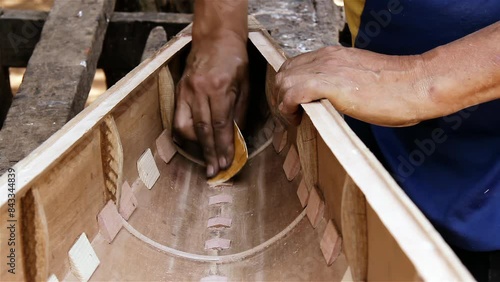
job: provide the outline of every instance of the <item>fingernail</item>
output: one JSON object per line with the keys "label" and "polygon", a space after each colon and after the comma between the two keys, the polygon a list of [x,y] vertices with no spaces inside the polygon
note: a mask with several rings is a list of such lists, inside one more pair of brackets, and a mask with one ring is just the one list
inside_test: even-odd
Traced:
{"label": "fingernail", "polygon": [[207,177],[213,177],[214,175],[214,167],[212,165],[208,165],[207,168]]}
{"label": "fingernail", "polygon": [[223,156],[222,156],[219,158],[219,162],[220,168],[225,169],[227,165],[227,161],[225,157]]}

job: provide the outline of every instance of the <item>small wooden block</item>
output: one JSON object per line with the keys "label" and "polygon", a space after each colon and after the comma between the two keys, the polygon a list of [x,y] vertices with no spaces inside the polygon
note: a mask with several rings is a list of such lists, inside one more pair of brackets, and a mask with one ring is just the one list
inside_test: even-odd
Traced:
{"label": "small wooden block", "polygon": [[109,200],[108,202],[98,215],[98,224],[100,229],[100,233],[107,242],[111,243],[116,236],[120,230],[122,226],[122,217],[118,212],[116,207],[112,200]]}
{"label": "small wooden block", "polygon": [[161,134],[156,140],[156,143],[158,154],[163,161],[168,164],[171,160],[177,151],[172,139],[168,131],[164,130]]}
{"label": "small wooden block", "polygon": [[134,212],[138,204],[137,200],[132,190],[132,189],[127,181],[125,181],[122,186],[120,201],[119,212],[122,217],[126,220],[128,220],[133,212]]}
{"label": "small wooden block", "polygon": [[212,238],[214,239],[207,240],[205,243],[205,249],[208,250],[212,249],[215,250],[222,250],[230,248],[231,240],[222,238]]}
{"label": "small wooden block", "polygon": [[320,220],[323,216],[324,208],[324,202],[319,195],[319,194],[316,188],[313,188],[310,193],[306,209],[306,213],[309,220],[313,227],[314,228],[316,228]]}
{"label": "small wooden block", "polygon": [[309,192],[307,188],[307,186],[304,179],[303,178],[298,188],[297,193],[299,199],[302,206],[303,207],[305,207],[307,204],[309,197]]}
{"label": "small wooden block", "polygon": [[59,281],[56,275],[55,274],[51,274],[47,280],[47,282],[59,282]]}
{"label": "small wooden block", "polygon": [[85,233],[83,233],[69,251],[68,254],[70,263],[70,267],[73,274],[79,281],[88,281],[100,263],[100,262],[87,237]]}
{"label": "small wooden block", "polygon": [[149,190],[152,188],[158,179],[160,175],[160,173],[155,162],[151,149],[148,148],[139,159],[137,163],[137,166],[140,178]]}
{"label": "small wooden block", "polygon": [[287,131],[283,129],[275,129],[275,131],[273,135],[273,146],[276,152],[279,153],[283,150],[287,143]]}
{"label": "small wooden block", "polygon": [[283,169],[288,180],[291,181],[296,177],[300,170],[300,161],[299,156],[295,147],[295,146],[292,145],[287,155],[283,165]]}
{"label": "small wooden block", "polygon": [[327,265],[331,265],[337,258],[340,254],[341,250],[342,240],[337,231],[334,225],[332,219],[328,223],[320,243],[320,247],[327,264]]}
{"label": "small wooden block", "polygon": [[220,195],[211,196],[209,199],[209,205],[212,205],[224,203],[232,203],[233,199],[234,198],[230,195],[226,194],[218,194]]}
{"label": "small wooden block", "polygon": [[219,217],[213,217],[208,220],[207,227],[210,228],[218,228],[223,227],[227,228],[231,227],[232,221],[232,219],[231,218]]}
{"label": "small wooden block", "polygon": [[200,282],[227,282],[228,280],[228,278],[223,276],[211,275],[213,276],[208,276],[201,279]]}

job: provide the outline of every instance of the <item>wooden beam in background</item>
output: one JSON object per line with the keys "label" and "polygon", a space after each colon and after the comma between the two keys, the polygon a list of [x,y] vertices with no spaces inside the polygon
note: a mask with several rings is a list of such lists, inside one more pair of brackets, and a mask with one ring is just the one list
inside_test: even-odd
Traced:
{"label": "wooden beam in background", "polygon": [[[136,66],[140,61],[140,57],[149,32],[156,26],[162,26],[168,34],[175,35],[185,27],[192,21],[192,14],[157,13],[133,12],[135,13],[121,12],[115,12],[111,17],[106,34],[104,46],[100,61],[98,63],[98,68],[108,68],[129,69]],[[0,12],[0,57],[3,66],[14,67],[26,67],[36,45],[40,38],[41,31],[48,15],[48,12],[38,11],[14,10],[4,10]]]}
{"label": "wooden beam in background", "polygon": [[28,64],[25,76],[18,93],[14,98],[3,127],[0,133],[0,173],[7,168],[23,158],[60,128],[71,118],[83,109],[86,100],[94,77],[98,59],[101,52],[109,18],[114,8],[114,0],[84,0],[78,1],[56,0],[52,9],[44,25],[40,40],[36,46]]}

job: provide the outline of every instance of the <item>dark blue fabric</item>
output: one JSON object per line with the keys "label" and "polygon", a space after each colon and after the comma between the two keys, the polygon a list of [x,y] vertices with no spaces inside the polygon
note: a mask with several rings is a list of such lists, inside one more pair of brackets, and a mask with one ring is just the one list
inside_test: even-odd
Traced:
{"label": "dark blue fabric", "polygon": [[[473,251],[487,251],[500,250],[500,99],[461,111],[449,116],[423,122],[415,126],[403,128],[370,127],[388,168],[409,196],[431,221],[449,244]],[[365,8],[361,17],[361,24],[355,43],[357,47],[381,53],[398,55],[419,54],[467,35],[500,20],[500,1],[460,0],[452,1],[440,0],[406,0],[394,1],[366,0]]]}

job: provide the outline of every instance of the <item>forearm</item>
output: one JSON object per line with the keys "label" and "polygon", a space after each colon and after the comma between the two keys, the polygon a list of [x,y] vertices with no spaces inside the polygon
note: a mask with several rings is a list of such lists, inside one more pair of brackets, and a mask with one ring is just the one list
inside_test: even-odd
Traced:
{"label": "forearm", "polygon": [[[424,53],[422,57],[425,70],[425,78],[421,85],[422,89],[438,116],[447,115],[468,107],[500,98],[500,21],[463,38]],[[423,117],[426,119],[431,117]]]}
{"label": "forearm", "polygon": [[202,40],[216,40],[223,39],[238,40],[246,43],[248,34],[248,26],[247,22],[248,4],[248,0],[196,0],[193,25],[193,45]]}

